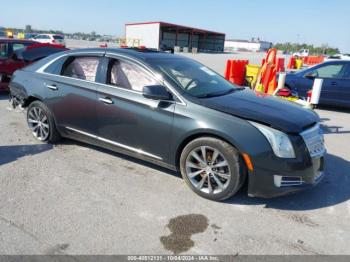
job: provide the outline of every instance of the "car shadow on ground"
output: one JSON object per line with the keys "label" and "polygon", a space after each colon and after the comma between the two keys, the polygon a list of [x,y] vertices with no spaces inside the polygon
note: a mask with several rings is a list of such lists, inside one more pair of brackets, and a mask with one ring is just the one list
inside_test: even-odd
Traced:
{"label": "car shadow on ground", "polygon": [[343,134],[350,133],[350,130],[341,130],[345,127],[342,126],[340,126],[330,125],[326,124],[327,121],[331,121],[330,120],[329,118],[320,118],[320,124],[324,134]]}
{"label": "car shadow on ground", "polygon": [[[269,199],[248,197],[247,192],[247,186],[243,187],[236,195],[224,202],[225,204],[244,205],[265,205],[266,208],[271,208],[283,210],[294,210],[296,211],[311,210],[333,206],[348,201],[350,198],[350,162],[336,156],[327,153],[326,158],[326,174],[323,180],[315,187],[291,195]],[[86,147],[104,153],[109,154],[134,163],[140,165],[157,170],[166,174],[182,179],[181,174],[178,172],[170,170],[142,160],[95,146],[67,139],[65,139],[59,144],[66,145],[77,145]]]}
{"label": "car shadow on ground", "polygon": [[181,178],[181,174],[180,173],[160,166],[137,158],[120,153],[107,149],[97,146],[73,140],[67,138],[63,138],[59,143],[61,145],[75,145],[85,147],[94,150],[120,158],[124,160],[132,162],[139,165],[154,169],[167,174],[173,176],[180,178]]}
{"label": "car shadow on ground", "polygon": [[[328,118],[320,118],[321,126],[323,130],[324,134],[345,134],[350,133],[350,130],[343,130],[344,126],[328,125],[327,122],[331,120]],[[350,113],[350,109],[344,108],[335,107],[327,106],[321,106],[323,107],[316,108],[320,111],[324,110],[336,112],[341,113]]]}
{"label": "car shadow on ground", "polygon": [[26,145],[0,146],[0,165],[6,164],[17,160],[20,158],[31,155],[34,155],[51,150],[54,146],[50,144],[35,144],[33,145]]}
{"label": "car shadow on ground", "polygon": [[316,109],[320,111],[327,110],[325,111],[330,111],[342,113],[350,113],[350,108],[331,106],[321,105],[323,106],[317,106],[317,108]]}
{"label": "car shadow on ground", "polygon": [[288,210],[301,211],[318,209],[333,206],[348,201],[350,198],[350,162],[339,157],[329,154],[327,154],[325,158],[326,166],[326,173],[324,179],[315,187],[294,194],[276,198],[269,199],[257,198],[251,198],[247,197],[247,188],[245,188],[232,198],[226,201],[227,204],[244,205],[265,205],[266,208],[270,208],[282,210]]}

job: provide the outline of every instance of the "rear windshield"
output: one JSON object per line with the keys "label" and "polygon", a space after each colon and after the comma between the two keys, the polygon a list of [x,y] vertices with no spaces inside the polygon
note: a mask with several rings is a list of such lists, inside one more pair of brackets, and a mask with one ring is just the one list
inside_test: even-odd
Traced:
{"label": "rear windshield", "polygon": [[63,40],[64,38],[64,37],[59,35],[55,35],[52,37],[56,40]]}

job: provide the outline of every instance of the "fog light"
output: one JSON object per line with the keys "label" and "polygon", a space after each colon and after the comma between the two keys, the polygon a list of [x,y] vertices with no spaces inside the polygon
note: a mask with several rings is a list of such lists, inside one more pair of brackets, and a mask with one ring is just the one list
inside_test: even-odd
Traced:
{"label": "fog light", "polygon": [[276,187],[282,187],[295,186],[299,186],[303,184],[303,181],[301,177],[290,177],[284,176],[274,175],[274,183]]}

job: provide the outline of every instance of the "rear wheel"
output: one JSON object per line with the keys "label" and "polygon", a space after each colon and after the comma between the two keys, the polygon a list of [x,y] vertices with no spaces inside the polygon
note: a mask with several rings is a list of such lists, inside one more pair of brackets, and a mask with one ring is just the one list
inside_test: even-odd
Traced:
{"label": "rear wheel", "polygon": [[34,137],[40,141],[45,142],[49,142],[53,143],[58,141],[61,138],[56,128],[54,120],[50,111],[45,104],[40,101],[33,101],[29,106],[27,112],[27,123]]}
{"label": "rear wheel", "polygon": [[239,155],[236,149],[224,141],[210,137],[203,137],[194,140],[185,147],[180,158],[180,168],[182,176],[187,184],[194,192],[203,197],[212,200],[223,200],[229,198],[237,192],[241,186],[243,181],[243,177],[240,173],[240,166]]}

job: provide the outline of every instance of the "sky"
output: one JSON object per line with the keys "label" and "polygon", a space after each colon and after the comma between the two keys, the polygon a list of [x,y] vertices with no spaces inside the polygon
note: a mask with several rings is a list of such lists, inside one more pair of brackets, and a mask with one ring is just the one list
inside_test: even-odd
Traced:
{"label": "sky", "polygon": [[250,39],[255,36],[263,40],[274,42],[290,42],[307,43],[316,45],[327,44],[333,47],[338,47],[341,51],[350,53],[350,0],[344,0],[259,0],[135,0],[131,1],[119,0],[97,0],[93,1],[85,0],[62,0],[58,1],[46,0],[11,0],[1,5],[0,26],[23,28],[28,24],[37,29],[50,29],[61,30],[68,33],[79,32],[90,32],[94,31],[98,33],[124,37],[125,23],[152,21],[162,21],[206,29],[226,33],[226,39]]}

